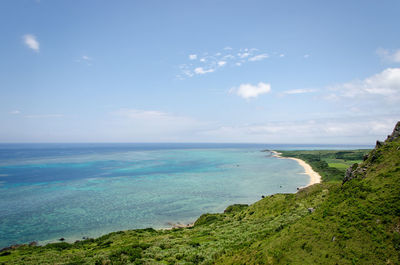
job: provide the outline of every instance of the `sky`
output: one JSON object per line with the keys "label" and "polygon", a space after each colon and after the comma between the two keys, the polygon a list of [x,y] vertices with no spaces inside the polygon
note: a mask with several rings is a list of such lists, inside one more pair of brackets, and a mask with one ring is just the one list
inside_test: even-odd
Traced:
{"label": "sky", "polygon": [[0,6],[0,143],[33,142],[202,142],[329,144],[374,144],[377,139],[383,140],[400,118],[400,1],[341,1],[286,1],[224,0],[184,1],[125,1],[1,0]]}

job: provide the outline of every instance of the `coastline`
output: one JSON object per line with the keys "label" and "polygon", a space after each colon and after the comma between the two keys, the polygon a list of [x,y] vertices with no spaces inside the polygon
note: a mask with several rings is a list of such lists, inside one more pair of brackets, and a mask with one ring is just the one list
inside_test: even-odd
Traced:
{"label": "coastline", "polygon": [[[299,174],[307,174],[310,178],[308,185],[298,187],[301,189],[305,188],[314,184],[321,182],[321,176],[311,168],[311,166],[304,161],[300,159],[291,157],[283,157],[279,152],[272,150],[265,150],[272,153],[272,156],[281,159],[291,159],[297,161],[299,165],[303,167],[305,172]],[[83,235],[68,237],[63,237],[62,241],[58,238],[59,237],[45,240],[39,240],[28,243],[16,244],[15,246],[30,244],[34,243],[40,246],[42,246],[53,243],[57,243],[64,242],[72,244],[79,241],[87,239],[98,238],[105,235],[118,231],[112,231],[108,232],[102,234],[93,236],[89,235],[81,236]],[[157,227],[153,229],[158,230],[162,230],[166,231],[170,230],[188,228],[194,227],[194,222],[188,223],[182,223],[176,222],[178,223],[169,222],[166,226],[162,227]],[[126,229],[129,230],[135,230],[138,228]],[[127,231],[125,230],[117,230],[120,231]],[[260,201],[258,200],[252,203]]]}
{"label": "coastline", "polygon": [[305,172],[302,174],[305,174],[309,176],[310,178],[309,183],[305,186],[300,188],[304,188],[318,183],[321,183],[322,178],[321,177],[318,173],[314,171],[310,165],[303,160],[297,158],[289,157],[284,157],[280,155],[282,154],[278,152],[273,150],[270,150],[271,154],[272,153],[274,154],[271,156],[281,159],[289,159],[297,161],[299,165],[303,167]]}

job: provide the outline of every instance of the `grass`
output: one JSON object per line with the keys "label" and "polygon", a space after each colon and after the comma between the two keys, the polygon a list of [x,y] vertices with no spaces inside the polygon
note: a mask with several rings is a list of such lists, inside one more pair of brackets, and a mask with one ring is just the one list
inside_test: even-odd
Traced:
{"label": "grass", "polygon": [[313,162],[312,167],[324,177],[324,182],[301,190],[295,194],[277,194],[269,196],[251,205],[231,205],[221,214],[203,214],[196,222],[194,227],[163,230],[146,229],[122,231],[108,234],[96,239],[88,239],[74,244],[62,243],[49,244],[45,246],[21,246],[17,248],[0,252],[0,263],[7,264],[400,264],[400,183],[400,141],[384,144],[358,166],[367,168],[365,174],[342,185],[339,181],[343,178],[344,165],[357,161],[367,152],[366,150],[344,151],[296,151],[289,154]]}
{"label": "grass", "polygon": [[350,166],[344,163],[337,163],[333,162],[332,164],[332,162],[327,164],[329,165],[327,166],[339,169],[340,171],[344,171]]}
{"label": "grass", "polygon": [[341,182],[346,170],[350,166],[355,163],[360,163],[363,161],[363,157],[371,150],[365,149],[359,150],[316,150],[310,151],[306,150],[294,151],[278,151],[285,157],[293,157],[301,159],[308,163],[315,171],[319,172],[321,176],[323,181],[328,182],[328,181],[335,182]]}

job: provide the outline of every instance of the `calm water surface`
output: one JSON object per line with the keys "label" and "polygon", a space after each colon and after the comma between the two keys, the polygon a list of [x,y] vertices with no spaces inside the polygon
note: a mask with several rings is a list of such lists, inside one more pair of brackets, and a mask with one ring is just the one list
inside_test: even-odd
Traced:
{"label": "calm water surface", "polygon": [[172,223],[191,223],[204,212],[221,212],[229,205],[235,203],[253,203],[263,195],[281,192],[295,192],[297,187],[306,185],[309,180],[307,176],[302,174],[303,170],[294,160],[272,158],[269,152],[259,152],[265,149],[341,149],[371,148],[358,146],[327,146],[239,144],[0,144],[0,248],[8,245],[36,241],[43,243],[56,240],[61,237],[71,241],[84,237],[96,237],[108,232],[128,229],[152,227],[156,228],[167,227]]}

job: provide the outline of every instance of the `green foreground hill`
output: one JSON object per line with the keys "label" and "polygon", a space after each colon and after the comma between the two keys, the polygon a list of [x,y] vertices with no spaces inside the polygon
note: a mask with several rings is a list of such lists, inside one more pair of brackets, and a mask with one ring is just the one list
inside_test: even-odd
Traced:
{"label": "green foreground hill", "polygon": [[[395,135],[383,143],[378,143],[376,148],[364,157],[366,150],[352,151],[299,151],[283,154],[300,157],[310,163],[323,177],[324,182],[301,190],[295,194],[277,194],[266,197],[251,205],[231,205],[221,214],[204,214],[196,221],[193,227],[168,230],[141,229],[111,233],[96,239],[89,239],[71,244],[63,242],[39,246],[22,245],[5,249],[0,252],[0,263],[9,264],[400,264],[400,137]],[[349,165],[354,162],[358,162],[345,171],[343,164]],[[400,133],[400,122],[395,129]]]}

